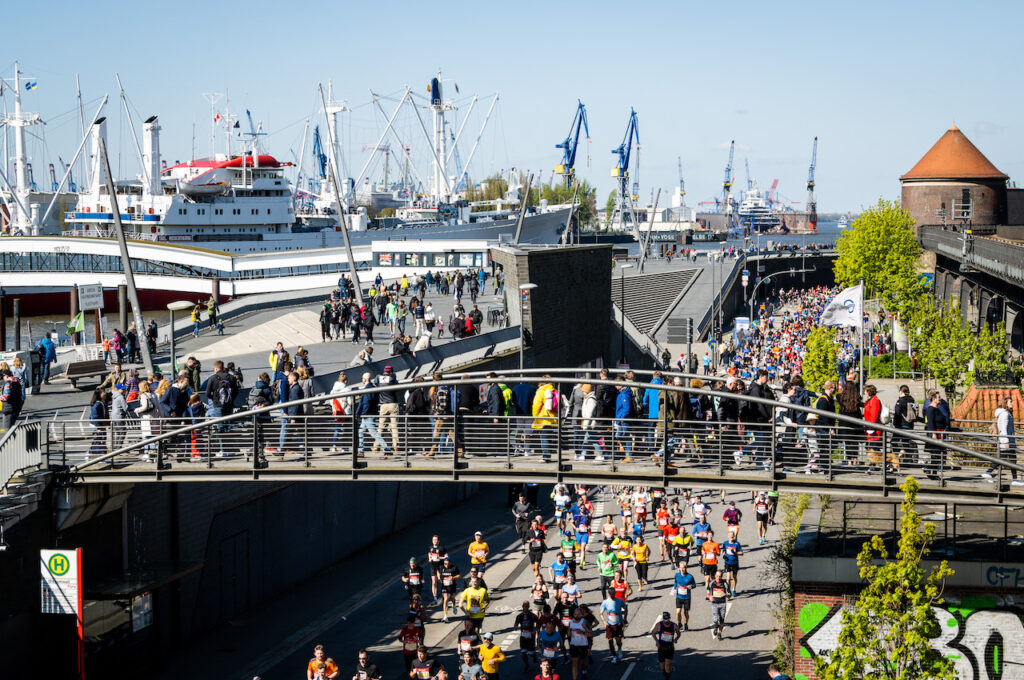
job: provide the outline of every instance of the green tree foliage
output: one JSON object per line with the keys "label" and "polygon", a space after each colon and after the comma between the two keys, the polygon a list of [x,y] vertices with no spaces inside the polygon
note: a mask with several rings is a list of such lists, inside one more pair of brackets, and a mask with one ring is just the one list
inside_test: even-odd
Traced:
{"label": "green tree foliage", "polygon": [[835,342],[835,329],[831,327],[816,327],[809,333],[807,341],[807,350],[803,364],[803,377],[806,387],[813,391],[820,391],[825,381],[837,379],[838,373],[838,346]]}
{"label": "green tree foliage", "polygon": [[921,254],[921,247],[916,239],[913,228],[914,220],[896,202],[879,199],[876,205],[864,211],[837,240],[836,247],[838,254],[834,267],[836,282],[843,286],[854,286],[862,277],[870,297],[879,296],[888,308],[900,311],[906,299],[917,297],[924,290],[915,269]]}
{"label": "green tree foliage", "polygon": [[[462,194],[465,201],[476,202],[504,200],[509,187],[508,183],[504,178],[494,175],[478,183],[467,181],[467,187]],[[596,217],[596,189],[587,180],[578,180],[579,184],[575,217],[583,227],[593,227]],[[555,188],[543,183],[539,189],[531,189],[527,198],[527,205],[537,206],[543,198],[551,205],[560,204],[568,204],[573,200],[574,187],[566,187],[563,182],[557,182]],[[529,179],[522,173],[517,181],[521,187]],[[490,209],[487,207],[480,207],[481,211]]]}
{"label": "green tree foliage", "polygon": [[904,493],[899,543],[895,560],[890,562],[884,539],[877,535],[865,542],[857,558],[860,576],[867,582],[851,612],[844,611],[836,650],[815,659],[815,672],[821,680],[848,680],[852,678],[868,680],[954,680],[956,676],[952,662],[934,649],[929,641],[940,633],[939,624],[930,608],[940,603],[944,580],[954,574],[945,560],[926,571],[922,564],[935,537],[935,525],[922,521],[915,509],[919,484],[909,476],[901,488]]}
{"label": "green tree foliage", "polygon": [[605,204],[605,226],[606,230],[610,226],[614,213],[617,201],[616,200],[616,190],[611,190]]}

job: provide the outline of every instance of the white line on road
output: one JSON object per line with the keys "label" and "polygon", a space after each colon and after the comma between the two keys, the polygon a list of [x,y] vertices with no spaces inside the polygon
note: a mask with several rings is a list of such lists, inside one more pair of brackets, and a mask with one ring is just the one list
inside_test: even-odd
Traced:
{"label": "white line on road", "polygon": [[627,680],[627,679],[635,667],[637,662],[632,661],[619,680]]}

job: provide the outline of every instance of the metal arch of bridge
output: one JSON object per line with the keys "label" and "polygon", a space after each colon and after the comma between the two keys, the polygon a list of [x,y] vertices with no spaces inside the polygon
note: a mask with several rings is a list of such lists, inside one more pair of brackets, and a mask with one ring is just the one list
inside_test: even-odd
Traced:
{"label": "metal arch of bridge", "polygon": [[[996,457],[994,435],[966,433],[938,441],[923,434],[792,404],[781,407],[831,419],[837,426],[811,428],[811,434],[776,422],[669,421],[664,414],[655,419],[593,418],[588,431],[582,419],[553,414],[541,429],[533,416],[490,417],[458,412],[446,415],[437,428],[432,417],[397,415],[395,436],[403,445],[391,456],[353,455],[363,434],[360,417],[323,415],[296,416],[283,437],[291,447],[278,461],[263,452],[270,440],[279,437],[281,422],[272,420],[283,407],[323,404],[337,397],[405,391],[412,387],[486,383],[486,372],[472,372],[436,381],[349,390],[237,413],[167,430],[124,446],[113,446],[130,439],[138,422],[111,428],[105,437],[68,435],[66,424],[51,423],[47,436],[49,466],[65,471],[68,483],[183,481],[324,481],[328,480],[619,483],[682,488],[699,487],[741,489],[759,488],[863,497],[896,495],[907,473],[920,478],[922,452],[937,464],[932,477],[921,479],[920,500],[1024,502],[1024,494],[1008,484],[1011,471],[1024,473],[1024,467]],[[499,382],[552,383],[562,396],[569,393],[561,388],[578,382],[716,397],[724,394],[710,389],[586,377],[600,369],[561,368],[503,372]],[[728,392],[728,398],[778,409],[781,402]],[[516,442],[547,452],[547,456],[516,454]],[[411,449],[430,443],[435,456],[423,457]],[[707,378],[692,374],[665,372],[666,378]],[[861,434],[868,428],[879,432],[870,445]],[[979,473],[992,467],[994,484],[981,479]],[[378,428],[392,417],[378,415],[373,422]],[[902,473],[887,471],[889,461],[905,469]],[[600,449],[603,460],[587,454]],[[439,440],[451,440],[440,448],[433,445]]]}

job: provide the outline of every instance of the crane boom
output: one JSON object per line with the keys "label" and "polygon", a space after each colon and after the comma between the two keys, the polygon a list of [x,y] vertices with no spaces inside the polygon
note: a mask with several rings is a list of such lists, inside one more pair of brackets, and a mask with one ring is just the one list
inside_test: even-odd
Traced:
{"label": "crane boom", "polygon": [[[628,217],[636,239],[640,240],[636,220],[634,204],[636,191],[630,191],[630,163],[635,140],[638,159],[640,144],[636,110],[631,108],[631,112],[622,143],[611,152],[617,156],[617,164],[611,171],[611,176],[617,179],[616,208],[624,227]],[[638,178],[634,176],[634,186],[638,186]]]}
{"label": "crane boom", "polygon": [[681,161],[681,157],[677,157],[678,172],[679,178],[679,193],[680,207],[685,206],[685,185]]}
{"label": "crane boom", "polygon": [[[727,214],[731,214],[730,192],[733,185],[733,166],[735,146],[735,142],[733,139],[730,143],[728,162],[724,172],[723,188],[722,211]],[[730,223],[728,226],[732,226]]]}
{"label": "crane boom", "polygon": [[809,169],[807,184],[808,195],[806,207],[809,217],[809,227],[812,232],[816,232],[817,224],[817,216],[815,192],[815,181],[816,159],[818,138],[814,136],[812,151],[812,157]]}
{"label": "crane boom", "polygon": [[563,149],[563,157],[561,163],[556,165],[555,173],[564,177],[567,188],[571,183],[575,172],[574,168],[581,129],[585,132],[588,143],[590,139],[586,108],[582,102],[578,99],[578,105],[566,139],[555,147]]}
{"label": "crane boom", "polygon": [[746,156],[744,159],[745,166],[746,180],[747,189],[749,192],[752,188],[752,182],[750,174],[749,165],[749,161]]}

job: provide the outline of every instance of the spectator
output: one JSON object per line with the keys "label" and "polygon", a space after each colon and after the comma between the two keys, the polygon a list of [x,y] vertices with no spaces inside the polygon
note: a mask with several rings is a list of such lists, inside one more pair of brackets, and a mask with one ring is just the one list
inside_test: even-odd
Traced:
{"label": "spectator", "polygon": [[[997,445],[1000,459],[1015,465],[1018,461],[1015,443],[1015,432],[1013,414],[1013,400],[1009,395],[1002,399],[1000,406],[995,410],[993,423],[997,439]],[[1011,485],[1016,486],[1024,485],[1024,481],[1018,479],[1018,473],[1014,468],[1010,468],[1011,478]],[[992,472],[996,471],[994,466],[982,475],[989,481],[993,481]]]}
{"label": "spectator", "polygon": [[[937,390],[929,393],[929,403],[924,407],[925,429],[928,437],[937,442],[944,438],[944,434],[951,424],[951,418],[948,406]],[[941,447],[933,444],[927,444],[925,448],[928,455],[928,461],[924,470],[926,475],[931,479],[937,480],[944,466],[944,452]]]}

